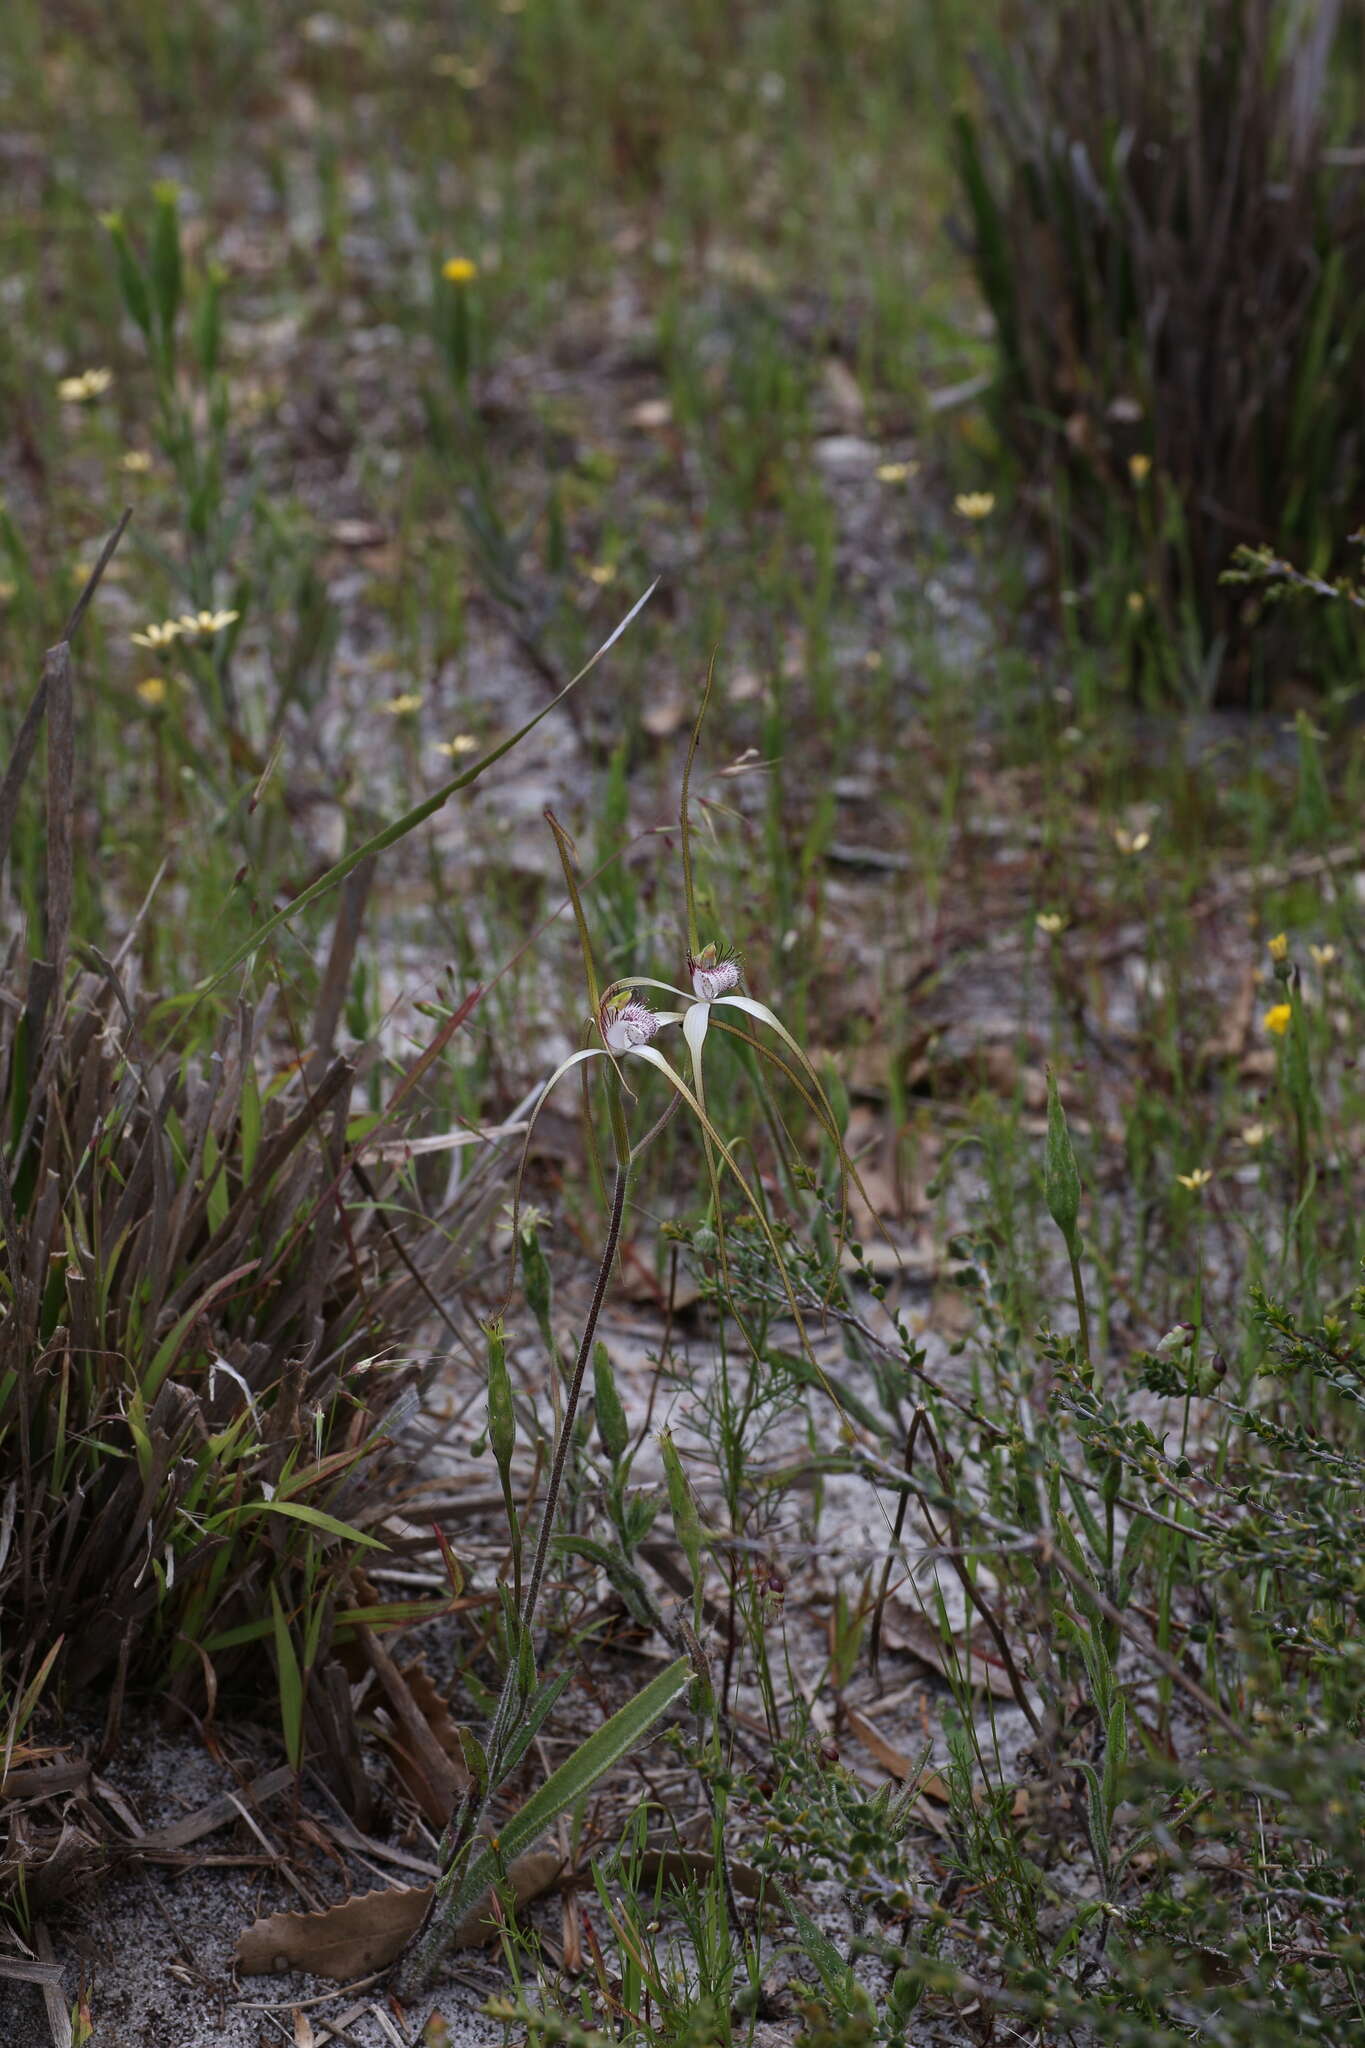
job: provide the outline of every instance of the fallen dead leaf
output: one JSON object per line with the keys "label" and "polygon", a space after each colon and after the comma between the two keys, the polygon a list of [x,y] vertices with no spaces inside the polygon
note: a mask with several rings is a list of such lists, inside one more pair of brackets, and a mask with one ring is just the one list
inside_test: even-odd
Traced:
{"label": "fallen dead leaf", "polygon": [[[926,1798],[946,1806],[951,1804],[952,1796],[946,1781],[937,1772],[927,1772],[919,1779],[919,1789]],[[1022,1785],[1015,1787],[1011,1801],[1011,1815],[1015,1818],[1023,1818],[1029,1811],[1030,1801],[1028,1788]],[[987,1789],[979,1784],[974,1791],[974,1800],[977,1805],[983,1804],[988,1796]]]}
{"label": "fallen dead leaf", "polygon": [[468,1787],[469,1779],[455,1725],[420,1661],[400,1668],[368,1627],[357,1629],[357,1639],[382,1688],[395,1725],[384,1736],[400,1776],[430,1823],[443,1827],[456,1798]]}
{"label": "fallen dead leaf", "polygon": [[[431,1895],[431,1886],[391,1888],[359,1895],[317,1913],[279,1913],[258,1920],[242,1931],[236,1950],[235,1965],[242,1975],[263,1975],[295,1969],[343,1982],[384,1969],[398,1957],[420,1923]],[[518,1909],[542,1895],[558,1881],[562,1860],[554,1851],[535,1851],[514,1860],[506,1875]],[[454,1945],[460,1948],[479,1947],[496,1936],[499,1926],[490,1892],[461,1923]]]}
{"label": "fallen dead leaf", "polygon": [[[468,1779],[459,1732],[446,1702],[439,1693],[421,1657],[402,1667],[402,1680],[414,1706],[462,1783]],[[435,1826],[444,1826],[449,1814],[450,1796],[444,1784],[434,1784],[430,1773],[402,1740],[400,1729],[385,1738],[395,1769],[426,1819]]]}
{"label": "fallen dead leaf", "polygon": [[655,1272],[655,1246],[651,1242],[634,1240],[623,1246],[617,1290],[626,1300],[641,1304],[648,1303],[663,1312],[669,1310],[671,1273],[671,1306],[675,1313],[683,1312],[699,1301],[701,1291],[693,1276],[680,1260],[674,1270],[670,1261],[665,1263],[661,1278]]}
{"label": "fallen dead leaf", "polygon": [[[642,1885],[653,1886],[661,1876],[668,1883],[679,1885],[692,1881],[705,1882],[714,1871],[714,1858],[708,1851],[684,1850],[647,1851],[639,1860],[639,1877]],[[749,1865],[727,1856],[726,1868],[732,1888],[737,1896],[755,1900],[763,1894],[764,1882],[762,1874]]]}
{"label": "fallen dead leaf", "polygon": [[1006,1671],[998,1659],[988,1655],[978,1642],[954,1645],[955,1657],[945,1646],[937,1629],[917,1610],[889,1603],[884,1611],[880,1640],[883,1648],[912,1655],[941,1676],[965,1677],[974,1690],[984,1690],[996,1699],[1011,1700],[1015,1697]]}

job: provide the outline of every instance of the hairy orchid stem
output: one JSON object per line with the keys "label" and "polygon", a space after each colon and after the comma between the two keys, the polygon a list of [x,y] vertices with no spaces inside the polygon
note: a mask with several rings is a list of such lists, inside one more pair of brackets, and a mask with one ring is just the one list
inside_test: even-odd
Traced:
{"label": "hairy orchid stem", "polygon": [[518,1712],[527,1707],[522,1650],[529,1641],[547,1567],[557,1506],[572,1445],[574,1421],[608,1284],[620,1242],[632,1165],[628,1143],[623,1151],[618,1132],[617,1165],[609,1224],[598,1273],[566,1395],[532,1566],[517,1613],[517,1641],[509,1643],[507,1673],[485,1740],[487,1779],[482,1798],[469,1793],[454,1810],[441,1842],[438,1860],[441,1873],[424,1919],[401,1964],[395,1986],[401,1998],[410,1999],[430,1987],[458,1932],[450,1911],[469,1854],[484,1831],[502,1779],[502,1763]]}
{"label": "hairy orchid stem", "polygon": [[621,1236],[630,1172],[629,1161],[618,1161],[607,1236],[593,1294],[568,1387],[563,1420],[553,1460],[537,1544],[520,1616],[523,1632],[530,1629],[539,1600],[553,1531],[553,1522],[569,1454],[574,1419],[594,1341],[596,1329]]}
{"label": "hairy orchid stem", "polygon": [[700,946],[691,851],[690,782],[703,724],[713,689],[717,656],[714,651],[709,662],[702,702],[691,735],[682,777],[680,807],[681,860],[682,866],[689,956],[698,952]]}

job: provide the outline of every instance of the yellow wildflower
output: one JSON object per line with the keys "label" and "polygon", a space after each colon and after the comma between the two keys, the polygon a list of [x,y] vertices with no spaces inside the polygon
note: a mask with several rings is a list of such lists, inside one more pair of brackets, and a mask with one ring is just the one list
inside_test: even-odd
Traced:
{"label": "yellow wildflower", "polygon": [[159,624],[155,623],[148,624],[141,632],[130,635],[133,644],[154,651],[162,650],[171,645],[180,637],[184,629],[180,621],[168,620]]}
{"label": "yellow wildflower", "polygon": [[441,53],[432,58],[430,67],[433,74],[445,78],[452,78],[466,90],[473,91],[481,89],[491,74],[491,61],[487,58],[469,62],[452,53]]}
{"label": "yellow wildflower", "polygon": [[1263,1025],[1266,1030],[1276,1036],[1284,1036],[1288,1030],[1292,1015],[1292,1006],[1287,1003],[1279,1003],[1266,1010],[1263,1017]]}
{"label": "yellow wildflower", "polygon": [[1057,936],[1067,928],[1068,920],[1066,916],[1057,912],[1039,912],[1035,919],[1036,927],[1048,936]]}
{"label": "yellow wildflower", "polygon": [[994,510],[995,498],[993,493],[984,491],[957,494],[954,500],[954,508],[961,516],[971,520],[983,520]]}
{"label": "yellow wildflower", "polygon": [[186,634],[210,637],[224,630],[241,616],[238,610],[223,610],[217,611],[201,610],[194,614],[183,614],[179,621],[180,628]]}
{"label": "yellow wildflower", "polygon": [[157,708],[164,705],[167,695],[167,686],[163,677],[153,675],[139,681],[135,686],[137,697],[150,708]]}
{"label": "yellow wildflower", "polygon": [[442,265],[442,276],[448,282],[458,285],[465,285],[473,282],[478,277],[478,265],[468,257],[456,256],[447,259]]}
{"label": "yellow wildflower", "polygon": [[1197,1167],[1187,1174],[1177,1174],[1175,1177],[1179,1184],[1191,1191],[1199,1192],[1214,1178],[1211,1169]]}
{"label": "yellow wildflower", "polygon": [[1147,480],[1152,468],[1152,458],[1148,453],[1136,452],[1129,457],[1128,465],[1130,476],[1134,484],[1140,486]]}
{"label": "yellow wildflower", "polygon": [[1257,1121],[1244,1126],[1241,1133],[1242,1143],[1253,1149],[1258,1148],[1265,1143],[1268,1135],[1267,1127],[1264,1123]]}
{"label": "yellow wildflower", "polygon": [[617,571],[615,564],[603,562],[588,566],[587,573],[589,580],[600,589],[611,584],[616,579]]}
{"label": "yellow wildflower", "polygon": [[408,691],[400,693],[382,703],[380,708],[385,714],[397,718],[409,716],[417,712],[423,702],[420,693]]}
{"label": "yellow wildflower", "polygon": [[1324,972],[1334,964],[1338,956],[1336,947],[1330,944],[1317,945],[1310,943],[1309,950],[1311,959],[1320,972]]}
{"label": "yellow wildflower", "polygon": [[1150,843],[1151,835],[1148,830],[1130,831],[1123,827],[1116,827],[1114,831],[1114,840],[1117,850],[1125,856],[1135,856],[1144,851]]}
{"label": "yellow wildflower", "polygon": [[435,747],[437,752],[449,758],[456,758],[471,753],[477,749],[478,742],[473,734],[459,734],[449,740],[436,742]]}
{"label": "yellow wildflower", "polygon": [[57,387],[58,397],[62,402],[76,404],[86,403],[104,393],[113,381],[113,372],[106,368],[92,368],[82,373],[59,380]]}
{"label": "yellow wildflower", "polygon": [[888,485],[905,482],[917,474],[920,466],[918,462],[906,461],[892,461],[878,465],[875,472],[878,481]]}
{"label": "yellow wildflower", "polygon": [[1146,605],[1146,596],[1141,590],[1132,590],[1127,593],[1126,600],[1127,609],[1131,615],[1136,616],[1142,613]]}
{"label": "yellow wildflower", "polygon": [[1273,961],[1278,962],[1285,960],[1288,954],[1289,944],[1286,932],[1280,932],[1270,938],[1267,942],[1268,950]]}
{"label": "yellow wildflower", "polygon": [[120,458],[119,468],[127,474],[144,474],[150,471],[152,464],[152,457],[147,451],[134,448],[126,451]]}

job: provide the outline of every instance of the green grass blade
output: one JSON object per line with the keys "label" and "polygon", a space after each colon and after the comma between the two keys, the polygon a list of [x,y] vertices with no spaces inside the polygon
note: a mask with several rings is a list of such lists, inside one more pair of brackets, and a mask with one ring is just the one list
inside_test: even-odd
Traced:
{"label": "green grass blade", "polygon": [[303,1687],[300,1666],[277,1589],[272,1584],[270,1591],[283,1736],[290,1764],[297,1772],[302,1762],[302,1732]]}
{"label": "green grass blade", "polygon": [[383,1542],[320,1510],[292,1501],[262,1499],[234,1506],[211,1518],[203,1525],[210,1532],[233,1521],[240,1521],[251,1515],[269,1513],[285,1516],[352,1543],[381,1550],[388,1548]]}

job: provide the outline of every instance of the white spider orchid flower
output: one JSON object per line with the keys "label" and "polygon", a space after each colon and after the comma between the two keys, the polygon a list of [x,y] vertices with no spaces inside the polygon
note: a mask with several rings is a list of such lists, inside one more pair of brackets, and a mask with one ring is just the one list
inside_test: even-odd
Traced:
{"label": "white spider orchid flower", "polygon": [[695,957],[689,955],[687,964],[693,992],[698,1001],[708,1003],[716,1001],[736,988],[739,980],[739,964],[734,958],[721,956],[714,944],[709,944]]}
{"label": "white spider orchid flower", "polygon": [[618,1056],[636,1050],[645,1045],[655,1036],[663,1019],[661,1015],[626,991],[624,997],[604,1002],[599,1015],[599,1025],[604,1043],[610,1052]]}

